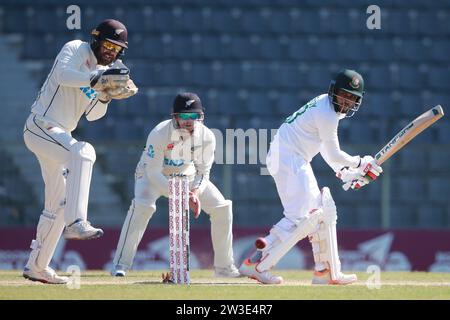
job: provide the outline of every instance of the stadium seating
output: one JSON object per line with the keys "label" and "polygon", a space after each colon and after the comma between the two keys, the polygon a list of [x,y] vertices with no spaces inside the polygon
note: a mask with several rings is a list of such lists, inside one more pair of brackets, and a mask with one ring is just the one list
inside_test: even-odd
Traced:
{"label": "stadium seating", "polygon": [[[342,148],[352,154],[373,154],[406,124],[421,113],[439,103],[446,109],[450,104],[450,46],[449,3],[414,1],[402,4],[387,0],[376,3],[383,8],[381,30],[370,30],[365,27],[367,1],[346,2],[314,1],[295,2],[291,1],[223,0],[208,2],[197,0],[144,1],[131,0],[125,5],[117,0],[110,0],[108,6],[85,0],[77,1],[82,13],[81,30],[67,30],[66,25],[68,1],[46,0],[37,2],[29,0],[4,0],[1,4],[0,35],[20,34],[19,55],[25,64],[38,63],[42,71],[36,88],[42,84],[57,52],[65,42],[74,39],[89,40],[89,32],[101,19],[115,17],[127,25],[129,32],[129,49],[123,59],[131,69],[131,74],[141,91],[131,99],[112,103],[105,119],[92,123],[82,123],[77,133],[100,145],[99,158],[106,171],[117,179],[116,190],[127,202],[132,194],[133,181],[131,176],[149,131],[159,122],[169,118],[173,98],[178,91],[187,90],[199,93],[206,108],[206,124],[221,131],[234,128],[277,129],[285,119],[313,97],[326,92],[332,75],[343,67],[355,68],[364,75],[366,92],[360,111],[353,118],[342,120],[339,130]],[[406,148],[390,160],[391,190],[391,223],[393,227],[438,227],[450,223],[446,216],[449,200],[440,195],[448,188],[450,122],[443,119],[418,137]],[[250,225],[257,219],[263,224],[270,224],[281,215],[282,209],[272,180],[258,175],[260,166],[242,166],[232,171],[232,188],[235,202],[235,224]],[[312,162],[321,185],[330,184],[342,212],[339,227],[380,227],[381,183],[371,185],[357,194],[343,191],[333,173],[323,161]],[[212,173],[212,179],[221,185],[227,180],[217,164]],[[355,196],[369,202],[354,207]],[[427,215],[435,203],[440,205],[435,214]],[[165,223],[164,218],[156,218],[155,223]],[[10,135],[11,139],[20,139],[20,135]],[[127,156],[122,156],[123,149],[127,149]],[[415,207],[419,202],[425,205]]]}

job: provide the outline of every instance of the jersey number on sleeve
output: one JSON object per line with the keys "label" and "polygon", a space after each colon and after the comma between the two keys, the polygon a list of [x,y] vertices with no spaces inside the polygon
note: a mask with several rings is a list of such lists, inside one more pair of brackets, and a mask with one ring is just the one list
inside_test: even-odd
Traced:
{"label": "jersey number on sleeve", "polygon": [[313,99],[304,105],[290,116],[286,118],[285,123],[287,123],[289,124],[293,122],[299,116],[306,112],[308,109],[316,106],[316,99]]}

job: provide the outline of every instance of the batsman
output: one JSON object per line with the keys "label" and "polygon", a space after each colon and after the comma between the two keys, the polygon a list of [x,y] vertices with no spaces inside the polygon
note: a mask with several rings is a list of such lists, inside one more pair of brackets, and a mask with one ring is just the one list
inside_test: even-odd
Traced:
{"label": "batsman", "polygon": [[214,254],[215,277],[239,277],[240,275],[234,264],[232,241],[232,201],[226,199],[217,188],[209,179],[211,167],[213,163],[216,143],[214,133],[203,124],[204,116],[204,109],[200,98],[194,93],[184,92],[177,95],[174,100],[172,108],[172,119],[166,120],[158,124],[149,134],[146,145],[135,172],[135,180],[134,197],[129,208],[122,230],[113,262],[114,268],[111,273],[114,276],[124,276],[131,267],[139,244],[146,229],[150,219],[156,210],[156,200],[162,196],[168,197],[168,177],[173,174],[182,174],[188,176],[190,183],[190,207],[194,213],[194,217],[198,217],[202,208],[209,215],[211,223],[211,235]]}
{"label": "batsman", "polygon": [[129,70],[119,59],[128,47],[126,27],[119,21],[110,19],[102,22],[92,32],[92,39],[90,43],[75,39],[65,44],[57,56],[49,73],[31,108],[31,112],[24,127],[24,141],[28,149],[34,153],[40,165],[45,187],[45,204],[38,223],[36,237],[31,244],[31,253],[23,273],[24,277],[33,281],[55,284],[66,283],[69,278],[57,275],[49,265],[62,232],[66,239],[84,240],[97,238],[103,235],[103,230],[91,226],[87,219],[88,202],[92,171],[96,156],[93,146],[87,142],[75,140],[71,134],[76,128],[81,117],[85,116],[90,122],[104,117],[111,99],[126,99],[138,91],[129,76]]}
{"label": "batsman", "polygon": [[359,109],[364,95],[364,81],[360,74],[352,70],[344,69],[330,83],[328,94],[323,94],[313,99],[290,116],[279,129],[271,144],[267,159],[267,168],[275,181],[276,187],[284,209],[284,217],[274,225],[266,237],[258,238],[255,243],[256,249],[255,253],[243,262],[239,270],[242,274],[266,284],[279,284],[284,279],[270,273],[271,268],[299,241],[307,237],[311,242],[315,264],[315,269],[312,284],[349,284],[357,280],[356,275],[341,272],[336,233],[337,210],[329,189],[325,187],[320,190],[314,175],[310,162],[319,152],[344,184],[344,189],[361,187],[375,179],[382,171],[372,156],[351,156],[340,149],[337,132],[339,121],[344,118],[350,117]]}

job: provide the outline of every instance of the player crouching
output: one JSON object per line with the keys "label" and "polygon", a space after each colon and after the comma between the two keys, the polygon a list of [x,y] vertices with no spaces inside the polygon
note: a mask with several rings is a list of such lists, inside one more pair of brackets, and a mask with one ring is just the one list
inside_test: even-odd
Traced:
{"label": "player crouching", "polygon": [[194,218],[198,217],[202,209],[209,215],[211,226],[211,234],[214,257],[215,276],[232,278],[241,276],[234,264],[232,241],[233,237],[232,232],[232,201],[226,199],[213,183],[209,180],[210,172],[214,159],[216,140],[212,131],[203,124],[204,116],[204,109],[200,98],[194,93],[184,92],[177,95],[174,100],[172,108],[172,118],[159,123],[149,134],[146,145],[136,169],[134,196],[122,229],[114,260],[114,267],[111,273],[114,276],[124,276],[131,267],[139,244],[150,220],[156,210],[156,202],[161,196],[168,197],[168,177],[173,174],[184,174],[190,179],[190,207],[194,213]]}

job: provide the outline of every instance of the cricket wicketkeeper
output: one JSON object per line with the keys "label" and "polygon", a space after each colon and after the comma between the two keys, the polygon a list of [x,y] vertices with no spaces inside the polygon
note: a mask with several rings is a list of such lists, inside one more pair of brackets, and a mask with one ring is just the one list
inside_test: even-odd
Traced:
{"label": "cricket wicketkeeper", "polygon": [[96,156],[93,146],[87,142],[78,141],[72,137],[71,133],[77,126],[83,114],[90,122],[102,118],[107,111],[108,104],[111,100],[128,98],[137,92],[137,88],[129,77],[129,69],[118,59],[128,47],[126,27],[118,21],[109,19],[102,22],[93,30],[91,43],[76,40],[66,43],[58,54],[50,71],[32,107],[24,128],[24,140],[28,149],[33,152],[39,161],[45,186],[45,204],[38,223],[36,237],[31,244],[31,253],[23,273],[25,278],[46,283],[66,283],[69,279],[57,275],[49,266],[57,244],[65,227],[64,236],[67,239],[93,239],[103,235],[103,231],[91,226],[87,219],[88,202],[92,171]]}
{"label": "cricket wicketkeeper", "polygon": [[113,276],[124,276],[131,267],[139,244],[146,229],[150,219],[156,210],[156,200],[162,196],[168,197],[168,177],[172,174],[183,174],[189,177],[190,183],[190,207],[197,218],[202,208],[210,216],[212,241],[214,252],[215,277],[236,277],[241,276],[234,264],[232,245],[232,202],[226,199],[209,179],[210,170],[214,160],[214,154],[216,143],[214,133],[203,124],[204,110],[200,99],[195,93],[180,93],[175,98],[172,109],[172,119],[166,120],[158,124],[149,134],[146,145],[136,169],[135,176],[135,195],[132,201],[122,229],[114,260],[114,268],[111,272]]}

